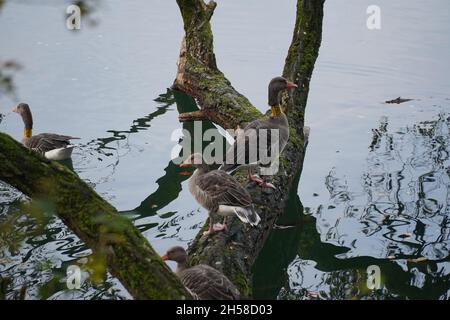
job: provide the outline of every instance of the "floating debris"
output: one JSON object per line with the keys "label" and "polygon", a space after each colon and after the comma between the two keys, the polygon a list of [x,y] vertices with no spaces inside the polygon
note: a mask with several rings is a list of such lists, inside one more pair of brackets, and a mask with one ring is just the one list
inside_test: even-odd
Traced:
{"label": "floating debris", "polygon": [[384,101],[386,102],[384,103],[391,104],[398,104],[414,100],[415,99],[410,99],[398,97],[398,98],[391,100]]}

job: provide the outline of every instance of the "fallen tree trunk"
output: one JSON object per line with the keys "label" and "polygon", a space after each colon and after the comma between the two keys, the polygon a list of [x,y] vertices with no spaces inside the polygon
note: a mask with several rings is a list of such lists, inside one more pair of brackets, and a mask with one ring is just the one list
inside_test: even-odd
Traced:
{"label": "fallen tree trunk", "polygon": [[[236,284],[244,295],[251,296],[251,268],[276,220],[282,213],[285,207],[290,189],[296,186],[293,179],[301,172],[305,151],[305,146],[303,130],[305,109],[309,88],[309,83],[321,42],[323,11],[324,0],[298,0],[296,19],[292,42],[286,59],[283,75],[298,85],[298,89],[291,95],[286,94],[283,98],[283,106],[290,122],[290,139],[280,158],[280,168],[277,174],[272,177],[272,183],[278,188],[270,193],[257,187],[247,186],[256,204],[257,210],[262,219],[257,228],[251,228],[234,219],[229,224],[229,231],[208,238],[202,237],[205,226],[190,245],[189,252],[191,264],[206,263],[222,271]],[[227,129],[263,116],[246,98],[235,90],[217,67],[213,47],[213,38],[210,21],[217,4],[213,0],[206,4],[201,0],[177,0],[184,23],[185,35],[181,48],[177,75],[173,87],[192,95],[201,107],[198,111],[180,114],[179,121],[209,120]],[[237,176],[243,183],[246,176],[238,174]]]}
{"label": "fallen tree trunk", "polygon": [[178,279],[156,253],[148,242],[127,218],[120,216],[115,208],[103,199],[74,173],[58,163],[48,161],[27,150],[6,134],[0,133],[0,180],[4,181],[35,200],[40,200],[50,204],[58,216],[85,244],[91,248],[96,256],[101,258],[112,275],[118,279],[135,299],[188,299],[190,295]]}

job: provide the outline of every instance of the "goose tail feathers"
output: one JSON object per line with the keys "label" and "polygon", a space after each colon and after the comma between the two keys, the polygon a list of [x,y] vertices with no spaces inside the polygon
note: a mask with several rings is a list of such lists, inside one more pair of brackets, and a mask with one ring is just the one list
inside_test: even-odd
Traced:
{"label": "goose tail feathers", "polygon": [[257,213],[252,204],[252,206],[251,206],[247,208],[238,207],[234,209],[236,215],[242,222],[247,223],[254,227],[258,225],[261,220],[258,214]]}

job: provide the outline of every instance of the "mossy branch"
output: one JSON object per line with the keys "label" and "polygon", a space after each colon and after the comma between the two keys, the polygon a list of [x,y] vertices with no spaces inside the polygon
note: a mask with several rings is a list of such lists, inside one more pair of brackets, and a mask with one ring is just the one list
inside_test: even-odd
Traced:
{"label": "mossy branch", "polygon": [[[205,5],[204,0],[177,0],[183,20],[186,34],[182,42],[178,64],[177,76],[173,88],[190,94],[197,99],[208,119],[218,124],[228,127],[236,127],[242,122],[246,122],[262,115],[246,98],[234,89],[217,66],[213,46],[213,37],[210,20],[216,6],[214,0]],[[189,117],[180,114],[180,121],[188,121]]]}
{"label": "mossy branch", "polygon": [[208,119],[207,115],[204,111],[200,110],[196,110],[198,111],[188,112],[186,112],[179,115],[180,122],[181,121],[183,122],[188,121],[199,121]]}
{"label": "mossy branch", "polygon": [[147,241],[128,219],[119,215],[116,209],[102,198],[73,172],[56,162],[47,161],[24,147],[6,134],[0,133],[0,180],[4,181],[34,199],[42,200],[50,203],[58,216],[96,255],[102,257],[110,273],[118,279],[135,299],[181,299],[190,298],[189,294],[178,279],[165,264]]}
{"label": "mossy branch", "polygon": [[290,124],[295,128],[297,132],[301,135],[301,131],[304,125],[304,114],[309,90],[309,86],[315,63],[318,56],[322,38],[323,7],[325,0],[299,0],[297,3],[297,12],[292,41],[286,58],[283,72],[283,76],[294,81],[299,86],[299,90],[295,90],[289,97],[284,97],[285,110],[288,116]]}
{"label": "mossy branch", "polygon": [[[321,41],[324,0],[298,0],[296,20],[292,40],[282,75],[298,84],[299,89],[283,98],[283,104],[290,122],[290,140],[280,158],[280,168],[277,174],[272,177],[272,182],[278,189],[269,193],[247,185],[262,219],[257,228],[251,228],[234,219],[229,223],[229,231],[206,239],[202,235],[206,224],[189,247],[191,264],[206,263],[222,271],[236,284],[244,296],[251,296],[251,271],[253,264],[276,220],[284,210],[291,187],[295,186],[294,179],[301,171],[305,152],[304,123],[304,114],[309,88],[309,83]],[[180,114],[180,121],[191,121],[205,118],[226,128],[235,128],[240,124],[259,118],[263,115],[242,95],[233,88],[231,84],[217,67],[213,47],[213,39],[210,22],[212,10],[208,12],[208,6],[215,7],[213,1],[207,5],[201,0],[177,0],[183,18],[185,33],[179,56],[177,76],[174,83],[174,88],[185,92],[193,96],[199,104],[201,117]],[[235,176],[242,181],[247,181],[243,173]]]}

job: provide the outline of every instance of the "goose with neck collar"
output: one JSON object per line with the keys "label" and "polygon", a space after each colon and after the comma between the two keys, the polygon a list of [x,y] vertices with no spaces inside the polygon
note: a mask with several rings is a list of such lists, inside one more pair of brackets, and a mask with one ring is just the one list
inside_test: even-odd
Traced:
{"label": "goose with neck collar", "polygon": [[[257,175],[252,174],[252,168],[261,166],[270,167],[277,158],[287,144],[289,137],[289,127],[288,120],[281,107],[281,93],[286,90],[293,88],[297,88],[296,84],[282,77],[275,77],[270,82],[268,88],[268,104],[271,110],[270,116],[255,120],[251,122],[242,130],[238,133],[238,137],[233,145],[226,154],[223,165],[219,169],[225,171],[230,174],[239,169],[244,167],[248,169],[248,174],[249,180],[256,182],[261,187],[276,188],[271,184],[266,182]],[[270,155],[270,159],[269,164],[261,164],[260,154]],[[267,139],[264,141],[260,140],[260,131],[264,129],[267,134]],[[251,142],[249,138],[252,134],[256,135],[256,146],[251,146]],[[272,130],[277,130],[278,134],[278,142],[271,135]],[[239,135],[244,144],[245,148],[238,148]],[[275,152],[274,143],[278,143],[278,152]],[[250,152],[256,153],[251,156]]]}
{"label": "goose with neck collar", "polygon": [[25,103],[21,103],[12,109],[12,112],[18,113],[22,118],[24,125],[24,134],[21,142],[25,147],[38,153],[50,160],[64,160],[70,158],[73,150],[74,146],[70,144],[70,140],[80,138],[50,133],[42,133],[34,136],[32,132],[33,128],[33,119],[30,107]]}

